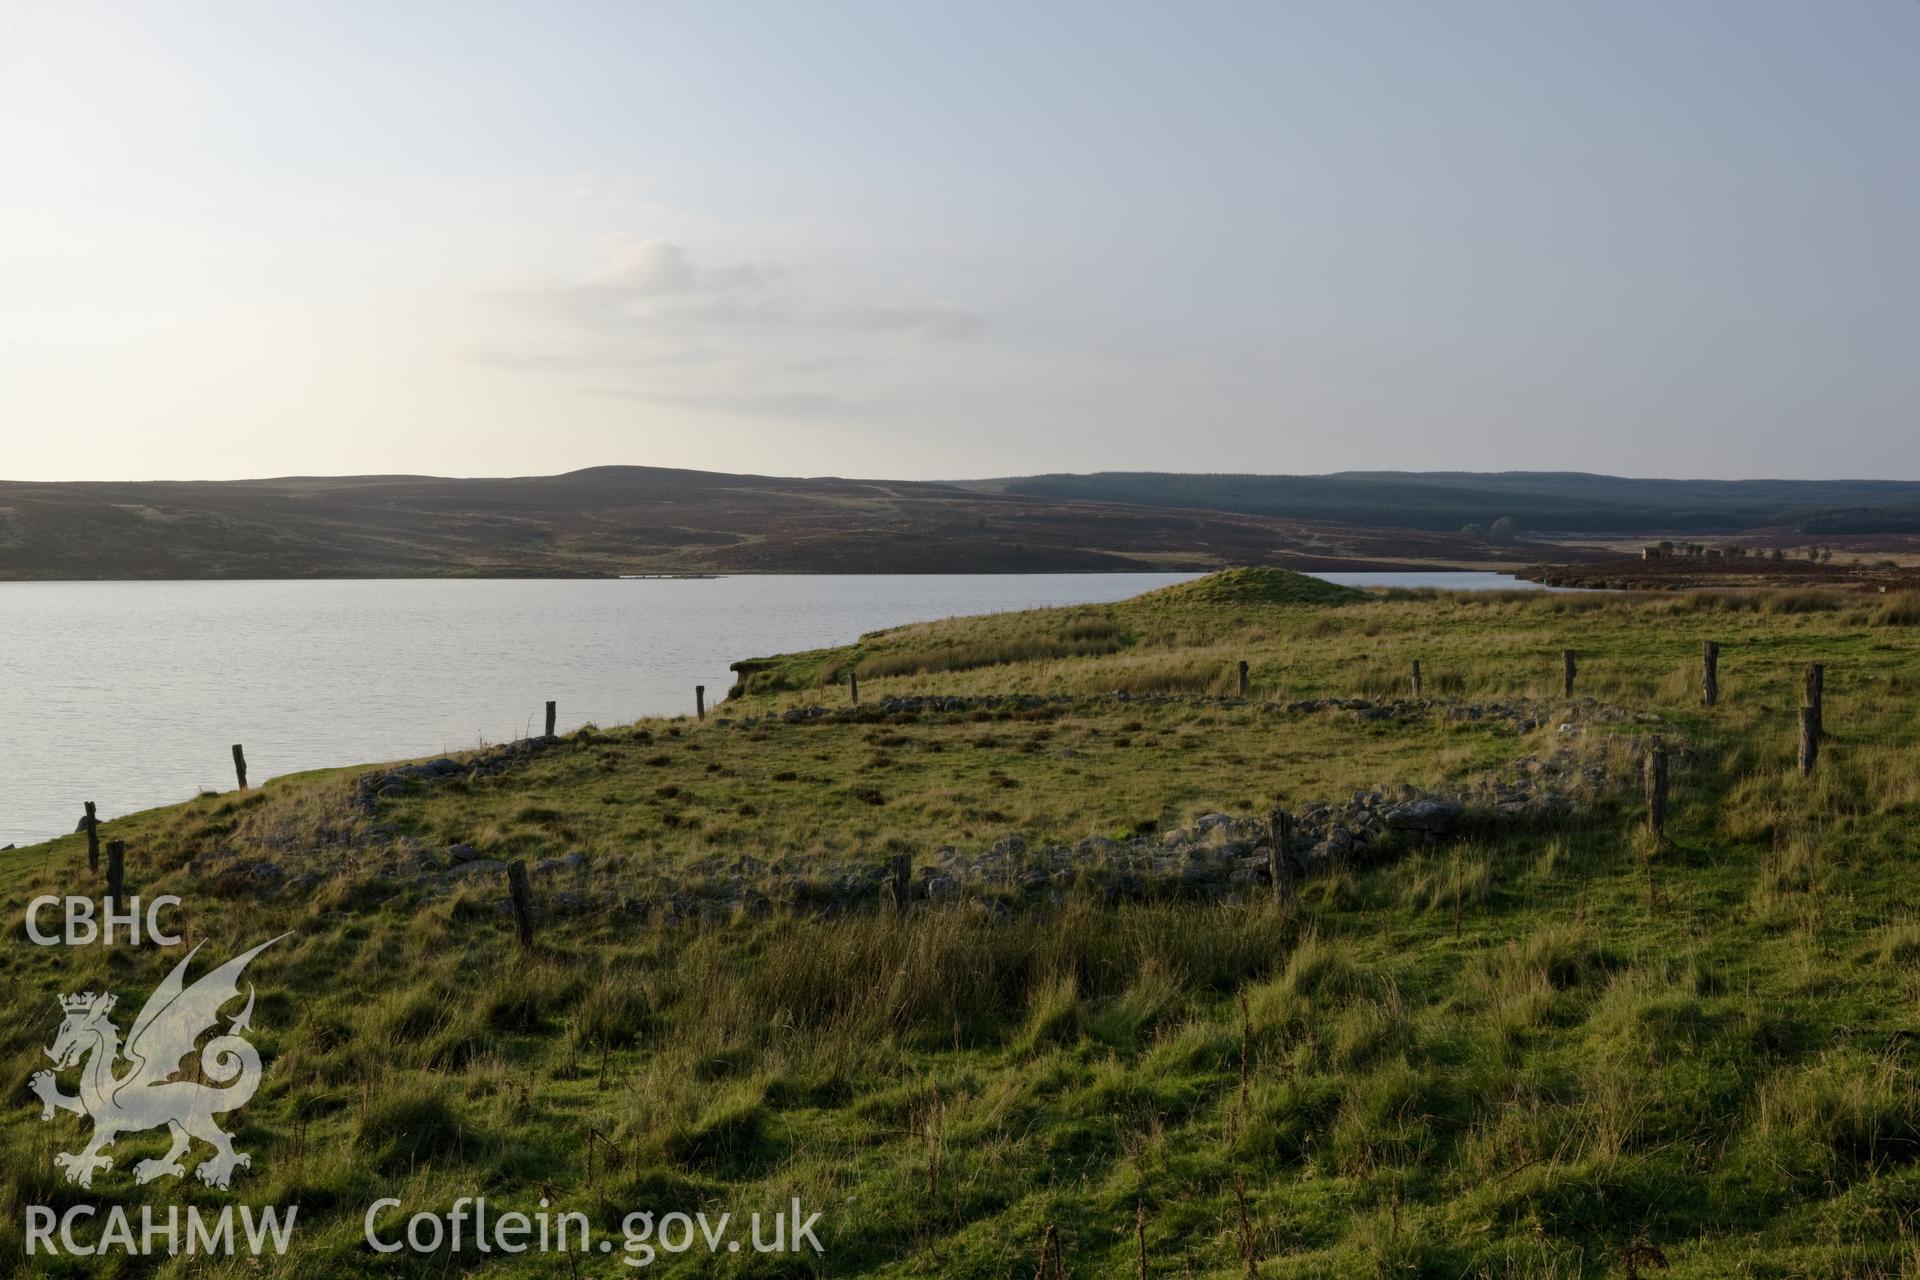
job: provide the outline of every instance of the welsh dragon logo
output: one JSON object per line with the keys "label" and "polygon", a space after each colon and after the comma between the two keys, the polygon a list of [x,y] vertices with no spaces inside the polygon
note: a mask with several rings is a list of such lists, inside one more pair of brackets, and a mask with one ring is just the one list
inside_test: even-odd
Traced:
{"label": "welsh dragon logo", "polygon": [[[228,1030],[200,1047],[199,1074],[215,1084],[175,1078],[205,1032],[217,1028],[221,1008],[239,995],[238,982],[245,966],[280,937],[239,955],[187,987],[184,978],[197,945],[153,992],[132,1025],[123,1049],[118,1030],[108,1016],[116,1005],[115,995],[87,993],[59,997],[64,1019],[47,1055],[57,1066],[34,1074],[28,1084],[43,1102],[42,1120],[51,1120],[59,1109],[92,1118],[93,1138],[81,1152],[56,1154],[55,1162],[71,1183],[90,1188],[94,1173],[114,1165],[102,1151],[122,1135],[167,1126],[173,1143],[163,1158],[142,1160],[132,1169],[137,1184],[186,1173],[181,1161],[196,1138],[215,1149],[195,1170],[202,1183],[226,1190],[236,1168],[250,1166],[250,1155],[235,1151],[231,1136],[216,1125],[214,1117],[241,1108],[256,1092],[263,1072],[259,1053],[242,1034],[250,1029],[255,994],[249,983],[246,1006],[229,1020]],[[55,1073],[80,1066],[78,1096],[61,1094]]]}

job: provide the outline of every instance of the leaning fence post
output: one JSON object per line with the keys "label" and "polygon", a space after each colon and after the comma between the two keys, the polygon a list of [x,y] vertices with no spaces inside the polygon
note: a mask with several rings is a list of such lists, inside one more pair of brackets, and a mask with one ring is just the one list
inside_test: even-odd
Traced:
{"label": "leaning fence post", "polygon": [[1799,712],[1799,723],[1800,735],[1798,755],[1798,768],[1801,775],[1811,775],[1816,767],[1821,733],[1818,711],[1811,707],[1802,707]]}
{"label": "leaning fence post", "polygon": [[242,744],[234,743],[231,748],[233,761],[237,779],[238,789],[243,791],[248,788],[246,762]]}
{"label": "leaning fence post", "polygon": [[1238,665],[1238,695],[1239,699],[1245,699],[1248,693],[1249,683],[1249,663],[1245,660],[1239,660]]}
{"label": "leaning fence post", "polygon": [[532,948],[534,939],[534,933],[527,871],[524,861],[516,859],[509,864],[506,870],[510,897],[520,945],[524,948]]}
{"label": "leaning fence post", "polygon": [[87,845],[89,871],[98,873],[99,857],[100,852],[96,806],[94,801],[89,800],[84,803],[84,820]]}
{"label": "leaning fence post", "polygon": [[557,716],[556,701],[548,700],[545,704],[545,736],[550,737],[555,736]]}
{"label": "leaning fence post", "polygon": [[898,854],[892,860],[890,874],[890,882],[896,910],[903,914],[908,911],[911,900],[911,857],[907,854]]}
{"label": "leaning fence post", "polygon": [[1562,650],[1564,696],[1571,699],[1574,695],[1576,668],[1576,653],[1572,648]]}
{"label": "leaning fence post", "polygon": [[1656,738],[1649,748],[1644,765],[1648,831],[1657,845],[1663,839],[1668,803],[1668,755],[1664,744]]}
{"label": "leaning fence post", "polygon": [[859,688],[857,672],[850,671],[848,677],[850,702],[856,706],[859,702]]}
{"label": "leaning fence post", "polygon": [[1720,643],[1710,640],[1703,643],[1703,684],[1705,705],[1711,707],[1716,705],[1718,696],[1717,664],[1720,651]]}
{"label": "leaning fence post", "polygon": [[1824,738],[1823,703],[1824,665],[1820,663],[1809,663],[1805,669],[1802,706],[1811,710],[1813,729],[1816,738]]}
{"label": "leaning fence post", "polygon": [[107,844],[107,874],[106,895],[111,907],[118,908],[124,896],[124,842],[115,839]]}
{"label": "leaning fence post", "polygon": [[1293,866],[1291,852],[1293,822],[1291,814],[1284,809],[1276,808],[1269,813],[1269,827],[1270,841],[1269,860],[1270,882],[1275,906],[1285,906],[1291,901],[1293,890]]}
{"label": "leaning fence post", "polygon": [[705,717],[705,685],[696,685],[695,689],[696,701],[696,715],[698,719],[703,721]]}
{"label": "leaning fence post", "polygon": [[1412,696],[1417,699],[1423,695],[1423,683],[1421,661],[1417,658],[1412,660],[1411,669],[1411,686]]}

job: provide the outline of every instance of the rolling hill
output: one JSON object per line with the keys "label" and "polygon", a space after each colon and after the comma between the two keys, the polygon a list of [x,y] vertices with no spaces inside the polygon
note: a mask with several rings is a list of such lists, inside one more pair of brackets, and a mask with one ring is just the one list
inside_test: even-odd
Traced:
{"label": "rolling hill", "polygon": [[1520,532],[1592,534],[1721,533],[1786,526],[1807,534],[1911,533],[1920,529],[1920,482],[1892,480],[1700,480],[1624,478],[1575,472],[1346,472],[1317,476],[1108,472],[1085,475],[1039,475],[990,482],[999,491],[1027,496],[1190,508],[1399,528],[1454,530],[1475,524],[1490,528],[1504,517]]}
{"label": "rolling hill", "polygon": [[303,477],[219,482],[0,482],[0,580],[446,576],[601,576],[638,573],[1098,571],[1276,565],[1299,569],[1516,564],[1541,558],[1541,548],[1422,530],[1369,529],[1253,513],[1181,510],[1159,503],[1124,503],[983,490],[957,484],[771,477],[637,467],[601,467],[548,477],[453,479],[418,476]]}

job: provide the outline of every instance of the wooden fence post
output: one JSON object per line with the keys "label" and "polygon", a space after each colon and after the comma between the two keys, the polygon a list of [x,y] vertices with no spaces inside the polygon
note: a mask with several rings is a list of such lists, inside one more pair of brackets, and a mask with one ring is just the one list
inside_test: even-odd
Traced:
{"label": "wooden fence post", "polygon": [[106,896],[112,906],[118,907],[124,896],[124,841],[114,840],[107,843],[107,875]]}
{"label": "wooden fence post", "polygon": [[100,851],[96,803],[90,800],[84,803],[84,818],[87,841],[88,867],[90,872],[97,873],[99,866],[99,855]]}
{"label": "wooden fence post", "polygon": [[556,701],[548,700],[545,704],[545,736],[550,737],[555,736],[557,717],[557,710]]}
{"label": "wooden fence post", "polygon": [[1668,757],[1665,744],[1657,739],[1650,745],[1644,765],[1648,831],[1657,845],[1663,838],[1668,805]]}
{"label": "wooden fence post", "polygon": [[706,711],[705,706],[705,685],[696,685],[695,689],[696,701],[696,713],[697,719],[704,721]]}
{"label": "wooden fence post", "polygon": [[1066,1280],[1068,1272],[1064,1265],[1058,1229],[1056,1224],[1050,1222],[1046,1225],[1043,1237],[1039,1266],[1035,1273],[1035,1280]]}
{"label": "wooden fence post", "polygon": [[1574,696],[1576,669],[1576,653],[1572,648],[1562,650],[1564,696],[1570,699]]}
{"label": "wooden fence post", "polygon": [[1238,697],[1243,700],[1247,697],[1249,685],[1249,663],[1245,660],[1239,660],[1238,665]]}
{"label": "wooden fence post", "polygon": [[242,744],[234,743],[231,748],[233,761],[237,779],[238,789],[243,791],[248,789],[246,762]]}
{"label": "wooden fence post", "polygon": [[1703,685],[1705,706],[1712,707],[1717,704],[1718,691],[1717,667],[1720,648],[1719,642],[1708,640],[1703,644]]}
{"label": "wooden fence post", "polygon": [[1292,815],[1284,809],[1276,808],[1269,813],[1269,830],[1270,840],[1269,863],[1271,889],[1275,906],[1285,906],[1291,902],[1293,894],[1293,863],[1291,850],[1293,823]]}
{"label": "wooden fence post", "polygon": [[508,887],[520,945],[524,948],[531,948],[535,940],[527,872],[524,861],[516,859],[507,866]]}
{"label": "wooden fence post", "polygon": [[903,915],[909,910],[911,899],[911,856],[906,854],[898,854],[892,860],[889,880],[896,910]]}
{"label": "wooden fence post", "polygon": [[1799,712],[1799,723],[1800,735],[1798,755],[1798,768],[1801,775],[1812,775],[1817,762],[1821,731],[1818,711],[1811,707],[1802,707]]}
{"label": "wooden fence post", "polygon": [[1802,706],[1811,710],[1815,738],[1824,738],[1823,703],[1824,675],[1824,665],[1820,663],[1809,663],[1805,669]]}
{"label": "wooden fence post", "polygon": [[1411,669],[1411,684],[1412,696],[1417,699],[1423,696],[1423,683],[1421,661],[1413,658]]}
{"label": "wooden fence post", "polygon": [[848,678],[850,697],[850,702],[854,705],[859,704],[859,688],[857,672],[850,671]]}

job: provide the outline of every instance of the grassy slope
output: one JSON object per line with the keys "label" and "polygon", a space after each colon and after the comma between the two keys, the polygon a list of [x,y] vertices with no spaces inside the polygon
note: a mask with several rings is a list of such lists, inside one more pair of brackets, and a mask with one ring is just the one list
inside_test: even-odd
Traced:
{"label": "grassy slope", "polygon": [[[303,1204],[303,1252],[265,1274],[319,1277],[358,1267],[358,1207],[382,1193],[425,1207],[478,1191],[525,1207],[545,1184],[610,1227],[622,1206],[768,1208],[796,1194],[827,1213],[828,1275],[1029,1275],[1045,1224],[1058,1224],[1075,1275],[1126,1273],[1140,1204],[1154,1274],[1242,1275],[1236,1177],[1263,1274],[1619,1275],[1628,1247],[1657,1246],[1677,1276],[1914,1274],[1920,1189],[1916,1024],[1920,961],[1909,832],[1920,789],[1913,702],[1920,689],[1913,606],[1839,597],[1378,597],[1341,603],[1258,603],[1288,584],[1257,577],[1123,604],[901,628],[837,652],[770,661],[726,717],[845,697],[837,675],[857,664],[866,701],[912,692],[1224,691],[1236,660],[1251,662],[1254,704],[1088,700],[1045,715],[826,725],[656,722],[569,742],[514,774],[384,801],[380,819],[435,846],[459,839],[499,857],[586,852],[580,889],[748,855],[830,864],[998,839],[1115,835],[1381,783],[1463,777],[1554,746],[1560,735],[1431,718],[1400,727],[1264,705],[1316,693],[1396,694],[1414,656],[1441,698],[1554,700],[1560,648],[1578,648],[1584,694],[1660,714],[1684,741],[1669,845],[1648,861],[1636,804],[1622,798],[1553,830],[1508,834],[1309,884],[1294,912],[1234,905],[1068,906],[1000,921],[965,911],[666,927],[622,917],[550,920],[536,958],[515,955],[494,882],[424,900],[369,847],[304,897],[263,894],[247,876],[190,872],[188,861],[235,847],[244,866],[280,844],[321,868],[344,860],[346,774],[307,775],[118,822],[140,892],[179,891],[216,951],[294,928],[255,968],[267,1084],[238,1127],[257,1164],[237,1185],[246,1200]],[[72,837],[18,856],[0,875],[9,921],[0,1070],[0,1252],[18,1250],[19,1205],[91,1198],[55,1182],[51,1152],[73,1147],[78,1124],[41,1125],[24,1087],[54,1026],[53,993],[90,987],[145,993],[176,954],[25,947],[18,905],[81,856]],[[1812,782],[1788,768],[1799,663],[1828,661],[1828,755]],[[1705,637],[1724,642],[1721,707],[1698,707],[1697,652]],[[781,1274],[764,1258],[687,1259],[669,1274]],[[125,1142],[105,1196],[139,1200],[124,1171],[159,1143]],[[618,1171],[585,1175],[590,1130],[621,1148]],[[382,1274],[448,1275],[445,1260],[388,1262]],[[552,1260],[482,1267],[482,1275],[553,1275]]]}

